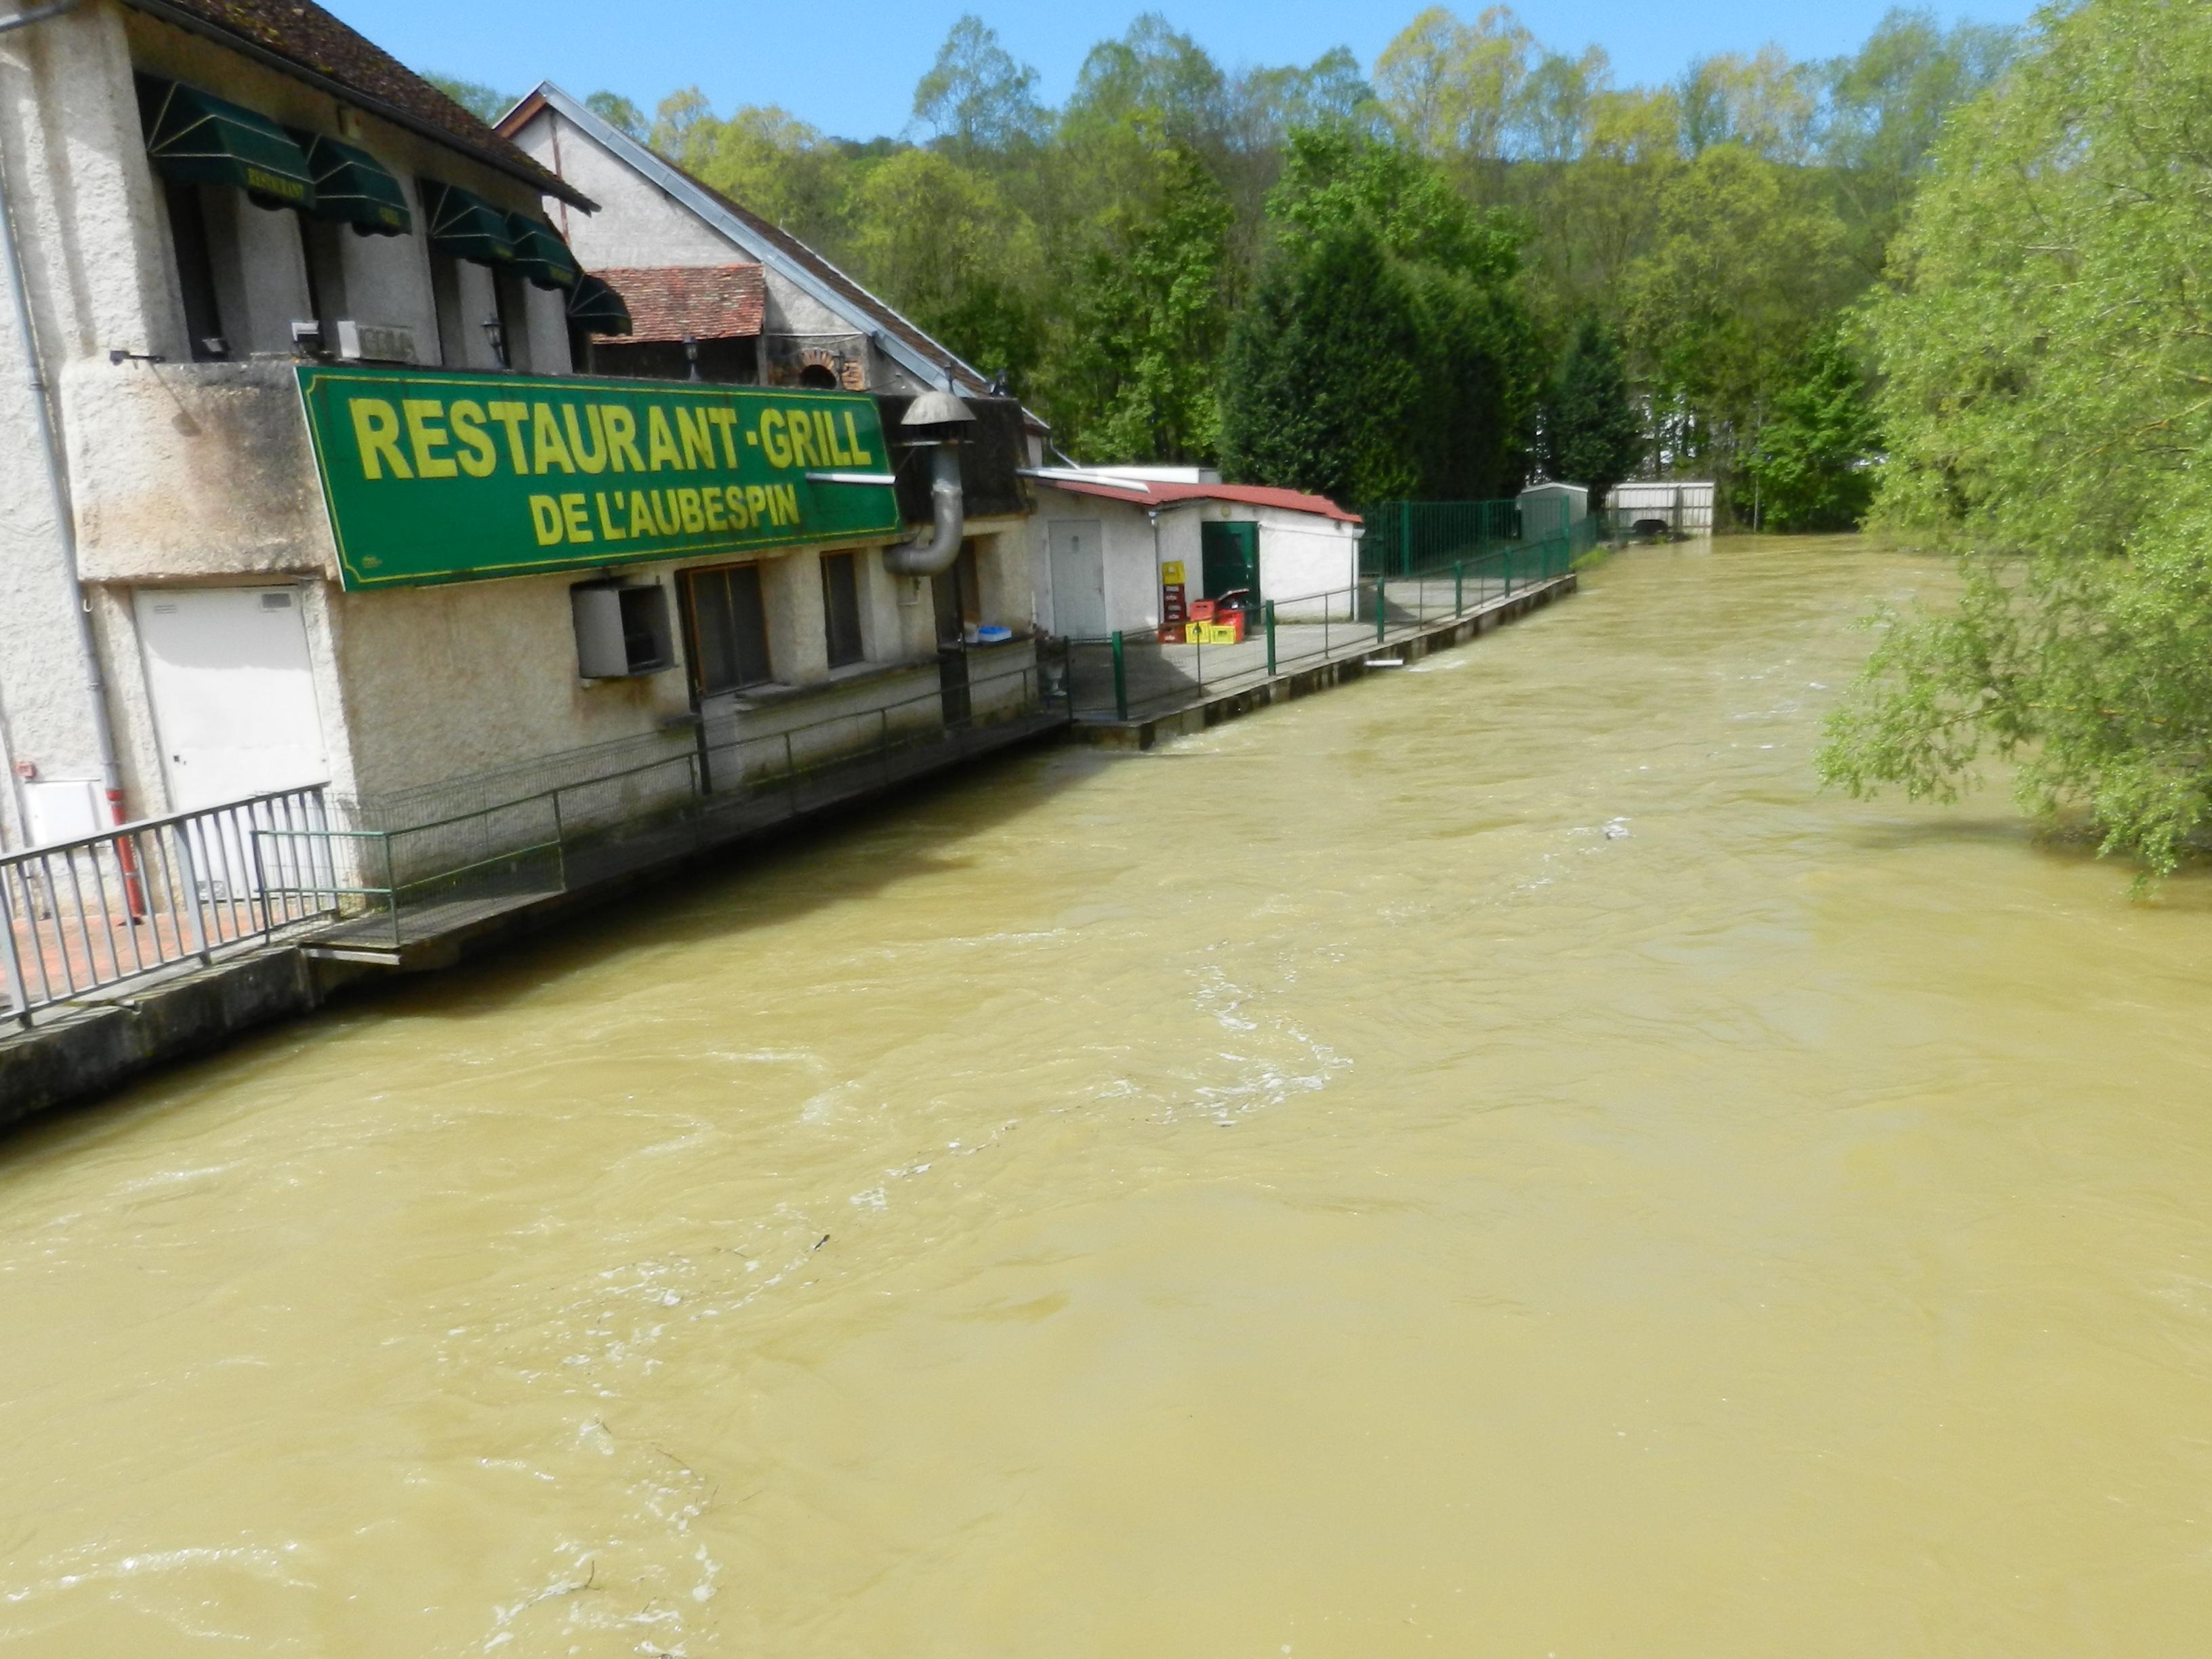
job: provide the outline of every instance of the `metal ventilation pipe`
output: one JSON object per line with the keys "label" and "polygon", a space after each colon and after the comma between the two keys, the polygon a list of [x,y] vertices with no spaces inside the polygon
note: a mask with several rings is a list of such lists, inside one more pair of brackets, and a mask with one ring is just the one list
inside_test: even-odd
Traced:
{"label": "metal ventilation pipe", "polygon": [[933,391],[918,397],[901,422],[902,429],[918,442],[934,445],[931,456],[933,523],[928,534],[884,550],[885,568],[895,576],[933,576],[949,569],[958,556],[964,529],[964,500],[960,469],[959,428],[975,419],[974,412],[952,392]]}

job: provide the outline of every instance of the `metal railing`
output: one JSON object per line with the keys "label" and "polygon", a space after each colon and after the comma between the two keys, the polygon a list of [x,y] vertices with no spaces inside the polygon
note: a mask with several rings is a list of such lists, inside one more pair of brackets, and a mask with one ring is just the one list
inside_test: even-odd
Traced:
{"label": "metal railing", "polygon": [[318,945],[391,952],[509,908],[676,858],[938,769],[1066,718],[1065,690],[1033,657],[1014,670],[978,674],[963,689],[964,717],[947,719],[948,692],[942,685],[884,706],[757,732],[744,720],[726,717],[672,741],[666,750],[510,798],[394,823],[390,803],[334,800],[325,823],[262,831],[264,849],[285,848],[280,861],[311,866],[343,902],[346,919],[318,936]]}
{"label": "metal railing", "polygon": [[1476,562],[1510,547],[1533,549],[1571,533],[1568,502],[1559,497],[1452,502],[1391,501],[1363,507],[1359,572],[1362,577],[1401,578],[1446,570],[1457,564]]}
{"label": "metal railing", "polygon": [[[1266,601],[1256,613],[1245,612],[1245,638],[1231,642],[1191,641],[1188,629],[1117,633],[1104,638],[1071,640],[1065,646],[1070,713],[1078,720],[1127,721],[1157,715],[1328,660],[1361,656],[1442,622],[1457,619],[1529,587],[1565,575],[1593,544],[1588,520],[1532,544],[1512,544],[1407,576],[1364,575],[1352,586],[1296,599]],[[1175,630],[1186,633],[1182,641],[1161,636]]]}
{"label": "metal railing", "polygon": [[173,966],[212,962],[216,953],[336,915],[340,894],[327,856],[306,842],[273,849],[264,837],[273,831],[291,835],[326,823],[325,788],[320,785],[260,795],[222,805],[134,822],[94,836],[0,856],[0,1019],[27,1025],[36,1012]]}

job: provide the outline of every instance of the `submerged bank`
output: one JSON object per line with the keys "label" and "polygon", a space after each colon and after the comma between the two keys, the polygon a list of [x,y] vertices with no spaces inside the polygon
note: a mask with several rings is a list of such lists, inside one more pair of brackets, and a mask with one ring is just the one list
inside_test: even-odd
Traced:
{"label": "submerged bank", "polygon": [[2038,846],[1998,802],[1948,814],[1817,794],[1807,757],[1864,640],[1847,627],[1868,600],[1931,579],[1915,559],[1846,544],[1734,541],[1638,550],[1597,570],[1575,603],[1484,643],[1136,757],[1056,750],[730,878],[250,1044],[0,1148],[0,1322],[15,1337],[0,1394],[0,1649],[85,1653],[974,1653],[2184,1652],[2212,1611],[2203,1564],[2212,1458],[2192,1428],[2212,1405],[2212,1134],[2197,1024],[2206,891],[2189,880],[2131,907],[2112,868]]}

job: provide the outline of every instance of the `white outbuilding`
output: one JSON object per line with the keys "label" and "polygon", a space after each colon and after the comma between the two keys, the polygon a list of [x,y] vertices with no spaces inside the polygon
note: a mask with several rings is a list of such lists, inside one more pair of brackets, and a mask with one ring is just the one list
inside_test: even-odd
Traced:
{"label": "white outbuilding", "polygon": [[1031,527],[1032,575],[1040,629],[1060,637],[1083,640],[1152,630],[1185,622],[1195,600],[1226,601],[1255,612],[1269,602],[1283,621],[1322,615],[1328,598],[1357,586],[1362,520],[1325,497],[1286,489],[1219,483],[1204,476],[1163,477],[1182,469],[1032,469],[1037,505]]}

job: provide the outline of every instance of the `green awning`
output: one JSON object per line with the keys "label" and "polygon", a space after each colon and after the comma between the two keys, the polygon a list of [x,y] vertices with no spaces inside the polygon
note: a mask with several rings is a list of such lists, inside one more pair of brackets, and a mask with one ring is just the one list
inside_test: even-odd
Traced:
{"label": "green awning", "polygon": [[517,254],[505,213],[483,198],[460,187],[424,179],[422,182],[430,247],[448,256],[487,265],[511,266]]}
{"label": "green awning", "polygon": [[531,216],[519,212],[507,215],[507,227],[514,245],[517,267],[526,278],[537,286],[550,289],[574,288],[580,271],[573,252],[550,225]]}
{"label": "green awning", "polygon": [[264,206],[313,210],[317,199],[313,171],[300,146],[275,122],[252,111],[184,84],[142,74],[137,81],[149,156],[163,176],[184,183],[237,188]]}
{"label": "green awning", "polygon": [[302,149],[311,170],[316,198],[313,211],[317,218],[351,225],[362,234],[403,235],[412,233],[413,219],[408,199],[400,181],[369,153],[331,137],[295,131],[292,135]]}
{"label": "green awning", "polygon": [[632,331],[633,323],[626,304],[619,292],[599,277],[588,272],[581,272],[568,301],[568,315],[571,324],[594,335],[627,335]]}

